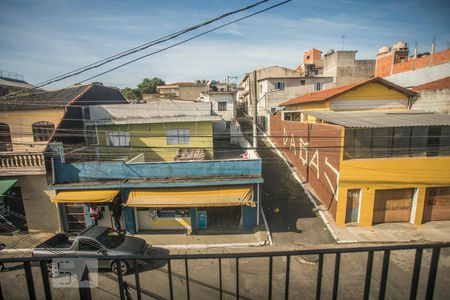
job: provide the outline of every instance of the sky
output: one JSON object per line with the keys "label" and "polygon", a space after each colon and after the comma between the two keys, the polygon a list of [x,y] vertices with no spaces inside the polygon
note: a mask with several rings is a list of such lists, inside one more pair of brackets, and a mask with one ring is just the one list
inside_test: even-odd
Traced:
{"label": "sky", "polygon": [[[134,87],[146,77],[159,77],[167,82],[192,81],[199,79],[223,80],[228,76],[238,76],[240,81],[244,74],[257,68],[275,65],[293,68],[302,63],[303,53],[313,47],[325,52],[331,49],[358,50],[357,59],[374,59],[378,49],[384,45],[391,45],[400,40],[406,41],[412,50],[417,44],[420,53],[430,51],[432,39],[436,38],[438,51],[450,47],[450,1],[425,0],[389,1],[324,0],[314,1],[293,0],[287,4],[231,25],[184,44],[147,58],[95,79],[107,85],[121,87]],[[133,1],[101,0],[0,0],[0,69],[23,74],[26,81],[35,84],[84,66],[136,46],[258,1],[256,0],[198,0],[194,1],[174,0]],[[48,86],[49,90],[66,87],[140,55],[146,54],[213,27],[213,25],[161,45],[154,47],[106,66]],[[271,0],[247,12],[232,16],[217,25],[282,1]]]}

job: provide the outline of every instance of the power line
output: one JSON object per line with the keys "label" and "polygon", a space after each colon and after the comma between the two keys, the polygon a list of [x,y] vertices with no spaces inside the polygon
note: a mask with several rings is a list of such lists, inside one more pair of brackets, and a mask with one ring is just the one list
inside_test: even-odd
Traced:
{"label": "power line", "polygon": [[263,0],[247,6],[224,14],[214,18],[190,27],[162,37],[135,47],[98,61],[77,69],[52,78],[37,84],[35,87],[19,91],[13,94],[22,93],[31,90],[37,89],[45,86],[80,74],[92,69],[97,68],[108,63],[113,61],[124,57],[144,50],[150,47],[167,41],[197,29],[203,27],[220,20],[232,15],[248,10],[271,0]]}
{"label": "power line", "polygon": [[100,73],[85,79],[78,83],[82,83],[103,75],[135,62],[142,59],[156,54],[172,48],[190,41],[212,32],[232,24],[251,17],[285,4],[293,0],[286,0],[284,1],[264,9],[248,15],[234,20],[213,28],[202,33],[198,34],[194,36],[158,50],[142,56],[136,58],[132,60]]}

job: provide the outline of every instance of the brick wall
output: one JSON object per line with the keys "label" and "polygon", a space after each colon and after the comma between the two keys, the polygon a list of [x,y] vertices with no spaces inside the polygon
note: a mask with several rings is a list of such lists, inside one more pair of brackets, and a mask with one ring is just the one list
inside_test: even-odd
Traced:
{"label": "brick wall", "polygon": [[330,212],[335,218],[336,212],[336,201],[338,182],[339,166],[341,151],[341,127],[327,124],[304,123],[280,120],[283,113],[279,112],[275,115],[271,115],[270,119],[271,133],[272,139],[284,155],[294,166],[299,176],[312,188],[313,192]]}
{"label": "brick wall", "polygon": [[[413,70],[427,67],[446,63],[450,61],[450,47],[449,49],[430,55],[423,56],[416,59],[410,57],[408,61],[401,62],[393,65],[392,74],[400,73]],[[388,55],[381,56],[377,58],[375,75],[379,77],[386,77],[391,75],[391,67],[393,56],[393,54],[386,54]],[[431,58],[431,64],[429,63]]]}

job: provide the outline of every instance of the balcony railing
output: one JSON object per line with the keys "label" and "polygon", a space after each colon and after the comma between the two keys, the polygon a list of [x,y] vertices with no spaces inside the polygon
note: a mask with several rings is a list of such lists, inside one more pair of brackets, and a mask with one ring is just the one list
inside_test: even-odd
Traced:
{"label": "balcony railing", "polygon": [[38,175],[45,174],[45,161],[43,153],[2,153],[0,156],[0,169],[1,175],[5,176],[10,175]]}
{"label": "balcony railing", "polygon": [[[108,272],[98,272],[106,280],[97,288],[79,288],[80,299],[93,299],[91,292],[108,292],[108,296],[113,295],[121,299],[140,299],[146,297],[157,299],[173,299],[175,295],[188,299],[222,298],[251,299],[295,299],[299,298],[332,299],[342,298],[357,299],[377,299],[393,298],[428,299],[448,297],[448,286],[446,280],[448,273],[444,263],[439,267],[441,252],[448,251],[450,243],[437,244],[412,244],[314,249],[308,249],[293,251],[205,254],[156,254],[131,256],[83,256],[84,259],[112,260],[116,262],[128,262],[134,274],[125,276],[118,272],[118,277]],[[56,250],[55,255],[46,257],[24,257],[0,258],[0,263],[17,264],[13,269],[20,270],[22,265],[25,275],[20,278],[26,282],[28,295],[22,293],[21,298],[36,299],[37,292],[45,295],[45,299],[51,299],[53,294],[58,298],[65,293],[58,289],[52,290],[46,264],[59,256]],[[16,278],[14,282],[5,280],[1,282],[0,299],[9,298],[11,292],[18,283]],[[395,259],[399,254],[411,264],[400,271]],[[208,267],[207,283],[196,269]],[[64,261],[81,256],[63,255]],[[254,277],[253,284],[257,288],[248,288],[250,279]],[[32,271],[37,268],[42,272]],[[299,264],[302,260],[309,262]],[[248,281],[243,285],[243,279]],[[38,262],[38,266],[31,265]]]}

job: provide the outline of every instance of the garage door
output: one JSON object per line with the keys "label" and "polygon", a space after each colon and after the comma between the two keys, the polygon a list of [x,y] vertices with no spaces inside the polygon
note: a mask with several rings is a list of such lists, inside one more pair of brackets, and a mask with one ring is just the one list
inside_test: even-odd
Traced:
{"label": "garage door", "polygon": [[414,191],[414,189],[390,189],[386,190],[375,190],[375,202],[373,223],[398,222],[409,222],[410,220],[412,202]]}
{"label": "garage door", "polygon": [[424,222],[429,221],[450,220],[450,187],[437,187],[433,188],[427,188],[426,193],[425,201]]}

